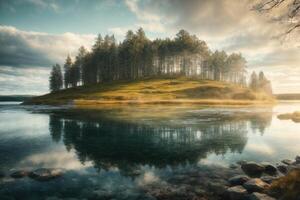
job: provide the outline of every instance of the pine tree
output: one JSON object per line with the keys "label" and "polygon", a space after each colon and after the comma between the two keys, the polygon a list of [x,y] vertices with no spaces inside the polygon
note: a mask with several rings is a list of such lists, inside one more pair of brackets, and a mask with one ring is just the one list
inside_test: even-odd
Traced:
{"label": "pine tree", "polygon": [[256,90],[258,90],[258,80],[256,72],[252,72],[250,81],[250,85],[249,85],[251,89]]}
{"label": "pine tree", "polygon": [[65,88],[68,88],[70,86],[71,82],[71,76],[72,62],[71,57],[68,55],[64,65],[64,84]]}
{"label": "pine tree", "polygon": [[49,80],[49,87],[51,92],[55,92],[59,90],[63,87],[63,80],[62,73],[60,65],[57,64],[53,66],[51,72]]}

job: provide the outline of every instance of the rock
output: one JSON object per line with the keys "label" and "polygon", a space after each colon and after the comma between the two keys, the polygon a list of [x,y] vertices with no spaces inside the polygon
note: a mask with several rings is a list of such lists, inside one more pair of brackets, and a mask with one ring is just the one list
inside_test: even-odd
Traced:
{"label": "rock", "polygon": [[289,171],[288,170],[287,166],[283,165],[278,165],[277,168],[281,173],[285,174]]}
{"label": "rock", "polygon": [[234,169],[236,169],[240,166],[236,164],[231,164],[230,163],[229,168]]}
{"label": "rock", "polygon": [[242,185],[249,180],[249,177],[244,175],[238,175],[236,176],[235,176],[231,178],[228,180],[231,185],[234,186],[238,185]]}
{"label": "rock", "polygon": [[270,175],[276,175],[277,173],[277,168],[271,164],[269,163],[263,163],[261,164],[265,167],[265,171],[264,172]]}
{"label": "rock", "polygon": [[22,178],[28,176],[29,172],[25,170],[21,170],[13,172],[10,176],[13,178]]}
{"label": "rock", "polygon": [[39,168],[41,169],[37,169],[31,172],[29,175],[30,178],[40,181],[46,181],[62,176],[63,172],[61,169],[49,168],[51,169],[43,168]]}
{"label": "rock", "polygon": [[246,163],[241,165],[242,170],[248,175],[251,176],[260,177],[263,172],[265,171],[265,167],[262,165],[258,164],[254,162],[248,162]]}
{"label": "rock", "polygon": [[288,159],[285,159],[281,161],[282,163],[288,165],[292,165],[293,163],[293,161]]}
{"label": "rock", "polygon": [[276,200],[276,199],[269,196],[265,194],[255,192],[251,194],[249,198],[249,200]]}
{"label": "rock", "polygon": [[245,188],[250,192],[261,192],[268,188],[270,185],[267,183],[266,183],[260,179],[258,178],[254,178],[249,180],[243,184],[244,188]]}
{"label": "rock", "polygon": [[246,198],[248,194],[246,189],[241,186],[233,186],[235,187],[231,187],[227,189],[226,193],[227,193],[230,200],[242,200]]}
{"label": "rock", "polygon": [[265,182],[269,184],[271,184],[274,179],[277,179],[275,177],[271,176],[262,176],[260,179]]}
{"label": "rock", "polygon": [[296,164],[300,164],[300,156],[296,156],[295,161],[296,159]]}

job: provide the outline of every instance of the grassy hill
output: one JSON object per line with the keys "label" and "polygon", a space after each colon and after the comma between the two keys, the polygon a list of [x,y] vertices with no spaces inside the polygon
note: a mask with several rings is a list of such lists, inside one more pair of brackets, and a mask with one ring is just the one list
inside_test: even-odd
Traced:
{"label": "grassy hill", "polygon": [[86,105],[130,103],[187,103],[210,104],[239,104],[237,105],[252,104],[258,102],[272,102],[273,98],[263,93],[256,93],[247,88],[242,87],[227,83],[214,81],[202,80],[183,78],[164,79],[152,78],[153,79],[140,80],[128,82],[122,81],[111,83],[100,84],[91,86],[83,86],[60,91],[33,98],[24,104],[66,104],[73,103],[76,105]]}

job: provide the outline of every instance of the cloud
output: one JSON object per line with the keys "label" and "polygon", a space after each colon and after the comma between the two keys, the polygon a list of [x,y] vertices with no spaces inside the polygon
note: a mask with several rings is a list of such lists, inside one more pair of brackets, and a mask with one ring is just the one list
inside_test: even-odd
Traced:
{"label": "cloud", "polygon": [[50,72],[50,68],[40,67],[29,68],[27,67],[19,68],[7,66],[0,66],[0,93],[1,95],[24,94],[32,94],[36,95],[40,94],[45,93],[48,91],[48,79]]}
{"label": "cloud", "polygon": [[10,26],[0,26],[0,42],[1,46],[0,53],[0,65],[4,65],[16,67],[33,66],[49,66],[57,62],[62,63],[68,54],[75,55],[78,48],[82,45],[89,47],[91,46],[94,40],[95,35],[82,35],[71,33],[66,33],[58,35],[36,32],[29,32],[20,30]]}
{"label": "cloud", "polygon": [[37,94],[46,93],[48,90],[48,79],[51,67],[55,63],[63,64],[66,57],[69,54],[74,57],[77,53],[78,48],[83,45],[89,49],[94,41],[95,35],[81,35],[72,33],[56,34],[52,34],[37,32],[33,32],[23,31],[11,26],[0,26],[0,46],[1,44],[0,53],[0,94]]}

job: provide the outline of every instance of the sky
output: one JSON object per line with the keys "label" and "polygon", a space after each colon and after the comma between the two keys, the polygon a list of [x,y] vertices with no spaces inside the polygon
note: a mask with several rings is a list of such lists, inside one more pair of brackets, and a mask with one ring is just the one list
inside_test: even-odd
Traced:
{"label": "sky", "polygon": [[272,81],[274,93],[300,93],[300,56],[299,31],[295,31],[291,34],[282,36],[287,27],[276,19],[276,12],[281,14],[282,10],[276,10],[272,13],[260,13],[253,10],[253,0],[121,0],[0,0],[0,95],[21,94],[43,94],[48,92],[48,80],[51,66],[56,63],[63,64],[68,53],[75,58],[78,48],[82,45],[89,49],[95,40],[97,34],[114,34],[118,41],[122,40],[128,29],[136,30],[141,26],[145,31],[147,36],[151,39],[168,37],[172,38],[180,29],[184,29],[204,40],[212,50],[224,50],[229,53],[240,52],[246,58],[249,72],[263,70],[268,78]]}

